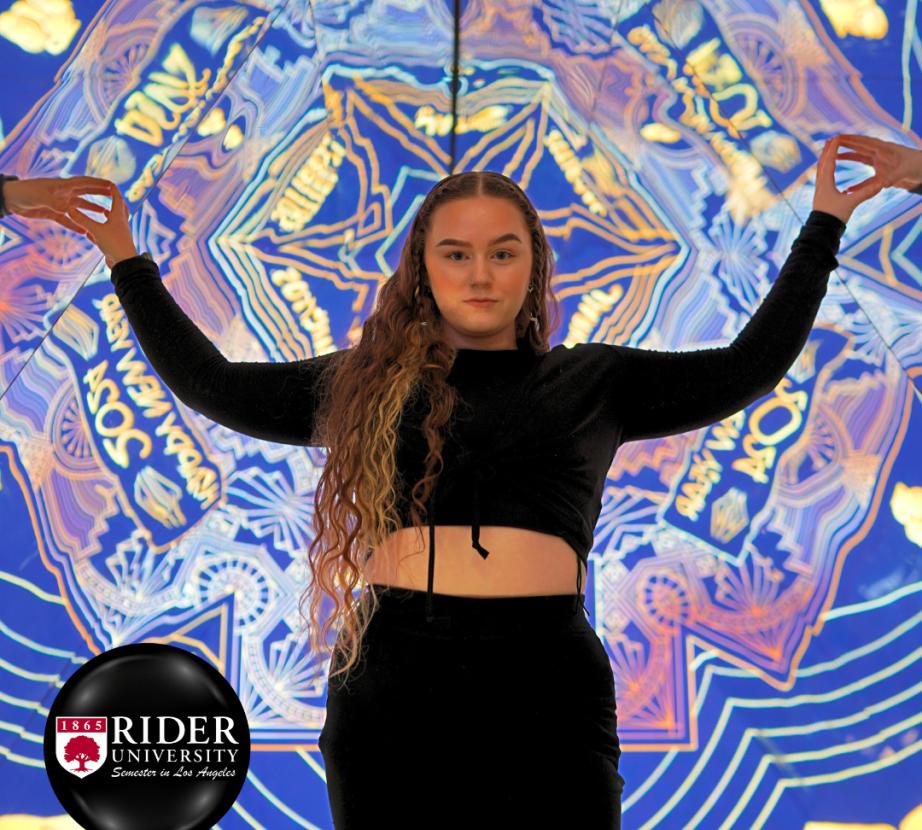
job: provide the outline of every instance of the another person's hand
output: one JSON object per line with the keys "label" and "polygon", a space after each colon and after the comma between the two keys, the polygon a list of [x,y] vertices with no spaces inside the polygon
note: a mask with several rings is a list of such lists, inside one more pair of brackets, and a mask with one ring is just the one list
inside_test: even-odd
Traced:
{"label": "another person's hand", "polygon": [[[859,161],[874,167],[883,180],[885,187],[897,187],[914,192],[922,183],[922,150],[869,136],[850,134],[842,134],[838,136],[841,145],[855,151],[840,155],[839,159]],[[849,188],[846,193],[853,189]]]}
{"label": "another person's hand", "polygon": [[110,181],[86,176],[67,178],[42,177],[17,180],[8,180],[3,183],[3,191],[6,208],[13,214],[30,219],[50,219],[83,236],[86,232],[69,218],[69,211],[75,207],[106,215],[109,211],[102,206],[81,197],[87,194],[110,196]]}
{"label": "another person's hand", "polygon": [[838,156],[841,136],[835,136],[827,141],[819,157],[816,174],[816,186],[813,202],[813,209],[818,210],[834,215],[846,224],[857,206],[878,193],[886,186],[885,180],[880,171],[876,171],[875,175],[849,188],[844,192],[838,190],[835,181],[835,168],[838,158],[848,158],[852,155]]}
{"label": "another person's hand", "polygon": [[117,262],[139,255],[132,239],[129,223],[129,215],[127,207],[118,187],[114,183],[106,182],[112,201],[111,210],[107,212],[107,220],[102,223],[91,220],[74,207],[68,208],[68,215],[104,254],[107,266],[111,269]]}

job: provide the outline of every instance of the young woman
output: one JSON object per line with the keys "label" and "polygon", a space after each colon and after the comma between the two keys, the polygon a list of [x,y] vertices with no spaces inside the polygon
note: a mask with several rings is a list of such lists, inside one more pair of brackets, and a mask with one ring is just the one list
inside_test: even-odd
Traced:
{"label": "young woman", "polygon": [[[430,191],[413,221],[395,272],[383,285],[356,347],[289,363],[229,363],[168,294],[153,258],[136,254],[124,201],[114,184],[106,222],[95,222],[79,210],[100,179],[47,180],[30,196],[23,181],[8,197],[16,213],[53,218],[86,234],[104,253],[117,295],[145,354],[162,379],[185,404],[232,429],[271,441],[329,448],[315,498],[316,536],[308,549],[311,645],[321,652],[332,624],[340,622],[329,678],[326,721],[320,740],[334,825],[342,828],[558,826],[600,830],[620,827],[622,788],[613,671],[603,643],[583,614],[581,588],[607,473],[620,443],[694,430],[730,416],[772,390],[801,352],[815,319],[845,226],[855,207],[887,186],[906,186],[905,149],[855,136],[849,158],[875,164],[876,176],[842,194],[834,184],[838,138],[828,141],[819,159],[813,208],[767,296],[734,341],[724,348],[672,353],[597,343],[549,347],[555,301],[551,288],[553,257],[537,214],[525,193],[507,177],[487,171],[449,175]],[[334,599],[334,611],[319,634],[322,593]],[[438,592],[433,591],[438,547]]]}

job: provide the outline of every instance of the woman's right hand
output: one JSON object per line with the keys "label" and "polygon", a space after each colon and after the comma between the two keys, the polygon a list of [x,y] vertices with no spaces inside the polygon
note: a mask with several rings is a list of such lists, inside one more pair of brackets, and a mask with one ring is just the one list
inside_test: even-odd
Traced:
{"label": "woman's right hand", "polygon": [[[838,137],[840,145],[853,149],[854,152],[839,154],[838,159],[859,161],[873,167],[878,175],[882,178],[884,187],[898,187],[912,192],[922,184],[922,150],[869,136],[852,134],[840,134]],[[845,191],[846,195],[852,193],[857,188],[853,186]]]}
{"label": "woman's right hand", "polygon": [[105,222],[97,222],[90,219],[75,207],[68,208],[67,215],[105,255],[107,267],[111,268],[118,262],[138,255],[131,234],[128,209],[118,187],[113,182],[108,182],[112,203]]}

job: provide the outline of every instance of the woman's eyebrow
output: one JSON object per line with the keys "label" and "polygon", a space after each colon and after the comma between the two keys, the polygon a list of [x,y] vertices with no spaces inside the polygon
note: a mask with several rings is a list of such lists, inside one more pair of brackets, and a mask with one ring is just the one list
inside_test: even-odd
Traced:
{"label": "woman's eyebrow", "polygon": [[[471,243],[459,240],[448,238],[446,238],[437,243],[435,247],[451,245],[453,246],[468,247],[472,247]],[[521,239],[514,233],[508,233],[491,241],[488,245],[494,245],[504,241],[513,240],[521,243]]]}

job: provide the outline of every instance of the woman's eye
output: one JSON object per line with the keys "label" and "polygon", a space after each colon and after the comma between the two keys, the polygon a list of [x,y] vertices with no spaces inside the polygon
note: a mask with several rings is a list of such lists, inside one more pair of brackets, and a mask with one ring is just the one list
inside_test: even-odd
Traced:
{"label": "woman's eye", "polygon": [[[497,252],[497,254],[504,254],[509,255],[503,259],[507,259],[512,256],[511,252],[506,250],[502,250]],[[463,252],[459,251],[450,252],[447,256],[450,258],[454,257],[457,254],[463,256]],[[453,261],[458,261],[457,259]]]}

